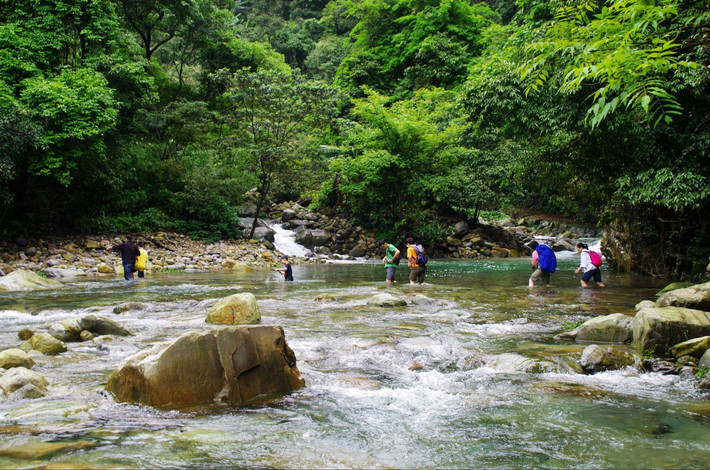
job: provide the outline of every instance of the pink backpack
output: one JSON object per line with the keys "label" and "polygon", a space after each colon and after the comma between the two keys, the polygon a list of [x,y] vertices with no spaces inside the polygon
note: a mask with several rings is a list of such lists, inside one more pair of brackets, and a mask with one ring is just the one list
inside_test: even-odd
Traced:
{"label": "pink backpack", "polygon": [[596,267],[598,267],[602,266],[603,262],[602,258],[600,254],[594,251],[588,251],[590,258],[591,263]]}

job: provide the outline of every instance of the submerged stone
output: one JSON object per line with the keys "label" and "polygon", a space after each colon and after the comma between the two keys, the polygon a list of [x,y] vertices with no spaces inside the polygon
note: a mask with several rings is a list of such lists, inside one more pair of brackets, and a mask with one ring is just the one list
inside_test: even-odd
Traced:
{"label": "submerged stone", "polygon": [[379,307],[392,307],[407,306],[407,302],[405,300],[386,293],[382,293],[374,296],[367,301],[367,305]]}
{"label": "submerged stone", "polygon": [[98,444],[86,441],[70,442],[52,442],[30,441],[22,444],[6,447],[0,449],[0,455],[13,458],[29,459],[30,460],[40,459],[61,452],[71,452],[96,446]]}

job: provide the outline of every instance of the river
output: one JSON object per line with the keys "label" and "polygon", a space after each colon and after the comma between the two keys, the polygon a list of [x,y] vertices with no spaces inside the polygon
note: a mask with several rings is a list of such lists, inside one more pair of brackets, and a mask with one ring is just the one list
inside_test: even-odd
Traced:
{"label": "river", "polygon": [[[0,402],[0,468],[28,468],[51,464],[71,467],[174,468],[521,468],[707,468],[710,457],[710,400],[682,378],[628,370],[589,375],[576,373],[574,366],[584,346],[559,341],[555,335],[593,316],[618,312],[632,314],[637,301],[653,298],[666,281],[630,274],[603,272],[608,288],[581,289],[574,273],[575,258],[562,259],[551,288],[527,289],[528,260],[430,261],[425,286],[409,287],[406,266],[399,267],[395,286],[385,286],[383,266],[369,263],[294,265],[295,283],[285,283],[278,272],[157,274],[128,285],[116,278],[68,282],[61,290],[3,294],[0,298],[0,350],[19,346],[18,330],[29,327],[40,331],[53,322],[94,313],[112,317],[137,333],[132,337],[100,337],[88,343],[70,343],[67,353],[38,359],[34,368],[51,382],[46,398]],[[121,360],[160,341],[172,340],[186,331],[210,328],[203,320],[215,300],[239,292],[251,292],[257,297],[264,324],[282,325],[307,386],[269,405],[165,411],[119,403],[103,390],[108,376]],[[87,449],[23,457],[10,451],[48,443],[67,443],[85,441]],[[366,306],[368,298],[384,291],[407,298],[410,306],[390,309]],[[113,315],[113,307],[124,302],[141,302],[146,308]],[[330,294],[336,301],[316,302],[319,294]]]}

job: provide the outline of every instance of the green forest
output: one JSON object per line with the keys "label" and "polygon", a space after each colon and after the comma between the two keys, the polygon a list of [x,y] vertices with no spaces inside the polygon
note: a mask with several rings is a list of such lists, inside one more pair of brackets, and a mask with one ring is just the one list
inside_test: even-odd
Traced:
{"label": "green forest", "polygon": [[538,211],[597,225],[634,261],[616,266],[656,274],[686,271],[707,260],[710,246],[710,0],[305,0],[0,0],[0,235],[4,237],[49,233],[113,233],[171,230],[208,240],[239,237],[238,213],[247,192],[256,187],[257,207],[289,199],[361,224],[382,238],[412,235],[430,243],[443,236],[441,220],[477,220],[482,214]]}

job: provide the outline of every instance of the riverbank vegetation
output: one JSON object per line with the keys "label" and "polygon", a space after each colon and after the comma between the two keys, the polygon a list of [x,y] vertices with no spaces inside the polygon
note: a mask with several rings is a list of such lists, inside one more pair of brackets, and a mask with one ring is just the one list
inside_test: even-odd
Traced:
{"label": "riverbank vegetation", "polygon": [[94,233],[167,229],[209,239],[239,237],[238,213],[246,191],[257,186],[263,199],[307,201],[320,210],[346,217],[387,238],[410,234],[429,241],[440,239],[439,218],[476,220],[481,211],[513,212],[522,207],[601,224],[607,236],[606,254],[615,266],[654,273],[687,272],[707,259],[710,194],[710,1],[677,0],[486,0],[283,0],[272,2],[229,0],[8,0],[0,4],[0,228],[3,236],[59,231]]}

